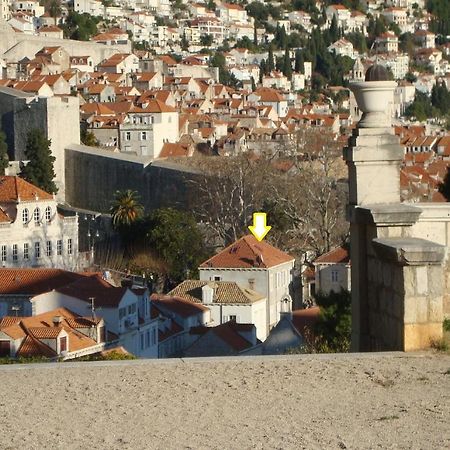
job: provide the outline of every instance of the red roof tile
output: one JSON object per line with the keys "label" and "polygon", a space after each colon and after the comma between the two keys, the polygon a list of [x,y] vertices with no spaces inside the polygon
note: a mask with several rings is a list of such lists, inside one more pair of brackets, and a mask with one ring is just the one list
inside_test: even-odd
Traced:
{"label": "red roof tile", "polygon": [[328,263],[332,264],[343,263],[349,263],[350,259],[349,255],[348,250],[343,247],[338,247],[322,255],[315,260],[314,263]]}
{"label": "red roof tile", "polygon": [[295,260],[293,257],[269,244],[265,241],[258,242],[253,235],[248,235],[243,237],[200,265],[201,268],[267,268]]}
{"label": "red roof tile", "polygon": [[22,201],[34,201],[37,197],[41,200],[46,200],[53,199],[53,195],[46,192],[21,178],[17,176],[0,176],[0,202],[5,203],[12,202],[16,202],[20,199]]}

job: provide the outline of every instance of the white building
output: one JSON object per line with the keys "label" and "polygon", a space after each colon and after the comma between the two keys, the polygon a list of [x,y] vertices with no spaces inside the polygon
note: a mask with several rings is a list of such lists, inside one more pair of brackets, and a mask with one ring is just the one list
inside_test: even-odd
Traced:
{"label": "white building", "polygon": [[176,109],[158,100],[150,99],[140,108],[135,108],[128,116],[129,120],[125,123],[119,125],[119,146],[121,151],[127,153],[134,153],[141,156],[145,156],[156,159],[159,155],[165,143],[173,143],[178,141],[179,137],[179,114]]}
{"label": "white building", "polygon": [[8,0],[0,0],[0,19],[2,19],[8,21],[11,17],[10,5],[10,1]]}
{"label": "white building", "polygon": [[80,14],[87,13],[93,16],[103,16],[105,11],[105,7],[100,0],[74,0],[74,10]]}
{"label": "white building", "polygon": [[281,313],[290,311],[292,307],[293,274],[294,260],[291,256],[277,249],[264,241],[259,242],[252,236],[248,235],[240,239],[219,253],[200,265],[199,270],[200,281],[227,281],[236,283],[258,293],[267,298],[267,329],[270,330],[279,320]]}
{"label": "white building", "polygon": [[77,314],[84,315],[89,311],[104,320],[107,333],[113,333],[117,336],[118,344],[124,347],[129,352],[140,357],[151,357],[156,358],[158,354],[158,319],[151,317],[150,302],[147,289],[131,289],[124,287],[115,287],[97,275],[90,275],[79,279],[67,285],[36,296],[31,299],[33,315],[37,315],[57,308],[64,307]]}
{"label": "white building", "polygon": [[350,291],[351,289],[351,281],[350,260],[348,250],[342,247],[338,247],[323,255],[316,259],[313,263],[315,267],[315,292],[320,293],[325,295],[330,293],[331,291],[338,292],[342,289]]}
{"label": "white building", "polygon": [[255,325],[258,339],[264,341],[268,335],[267,322],[267,312],[268,306],[266,297],[244,285],[240,285],[234,282],[224,281],[216,281],[186,280],[168,293],[168,296],[185,299],[195,303],[200,303],[207,307],[211,312],[211,322],[208,326],[218,326],[231,320],[237,323],[246,323]]}
{"label": "white building", "polygon": [[398,52],[398,42],[399,44],[398,38],[394,33],[390,32],[385,32],[376,38],[375,43],[377,52],[384,53]]}
{"label": "white building", "polygon": [[57,203],[53,195],[47,193],[17,176],[1,176],[0,181],[0,262],[3,267],[54,267],[75,270],[78,265],[78,216],[63,217],[57,210]]}
{"label": "white building", "polygon": [[332,44],[328,47],[328,51],[333,52],[337,55],[343,56],[347,56],[351,58],[354,58],[354,51],[353,44],[349,41],[344,38],[342,38]]}

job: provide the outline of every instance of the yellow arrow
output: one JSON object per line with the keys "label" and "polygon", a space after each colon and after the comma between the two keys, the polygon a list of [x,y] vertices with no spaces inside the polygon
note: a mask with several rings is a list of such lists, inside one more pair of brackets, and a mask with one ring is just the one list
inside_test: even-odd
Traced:
{"label": "yellow arrow", "polygon": [[266,213],[260,212],[256,212],[258,213],[253,213],[253,225],[248,227],[250,231],[255,237],[258,241],[262,241],[269,231],[270,231],[272,227],[266,225],[267,218]]}

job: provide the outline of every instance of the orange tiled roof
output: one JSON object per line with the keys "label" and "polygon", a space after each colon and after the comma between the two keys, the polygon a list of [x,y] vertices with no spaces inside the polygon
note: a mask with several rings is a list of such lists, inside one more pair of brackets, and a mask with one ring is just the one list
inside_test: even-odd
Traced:
{"label": "orange tiled roof", "polygon": [[179,315],[182,317],[188,317],[202,313],[209,310],[208,308],[199,303],[195,303],[191,301],[178,297],[159,294],[152,294],[151,298],[152,304],[161,310],[161,308],[170,310],[174,313]]}
{"label": "orange tiled roof", "polygon": [[0,203],[7,203],[21,201],[35,201],[36,196],[41,200],[49,200],[53,199],[53,195],[48,193],[37,187],[17,176],[0,176]]}
{"label": "orange tiled roof", "polygon": [[67,271],[61,269],[43,268],[0,268],[0,294],[17,294],[36,295],[53,290],[71,283],[77,279],[86,277],[86,275]]}
{"label": "orange tiled roof", "polygon": [[315,260],[314,263],[328,263],[332,264],[343,263],[349,263],[350,259],[349,253],[347,249],[343,247],[338,247],[322,255]]}
{"label": "orange tiled roof", "polygon": [[243,237],[223,250],[200,265],[201,268],[267,268],[295,260],[294,258],[264,241],[259,242],[253,235],[248,235]]}

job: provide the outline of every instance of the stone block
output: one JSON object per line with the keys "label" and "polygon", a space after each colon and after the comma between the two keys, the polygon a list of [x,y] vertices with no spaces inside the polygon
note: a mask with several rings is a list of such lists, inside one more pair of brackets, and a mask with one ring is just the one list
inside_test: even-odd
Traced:
{"label": "stone block", "polygon": [[432,296],[432,297],[428,299],[428,321],[431,322],[440,322],[442,323],[444,319],[443,304],[443,297],[441,296]]}
{"label": "stone block", "polygon": [[427,323],[423,324],[404,324],[403,349],[399,349],[407,352],[430,348],[432,341],[442,339],[443,335],[442,323]]}
{"label": "stone block", "polygon": [[[406,297],[414,296],[416,293],[416,288],[415,271],[414,267],[406,266],[403,269],[403,291]],[[400,287],[401,286],[396,286],[396,289]]]}
{"label": "stone block", "polygon": [[428,270],[427,266],[419,266],[415,268],[416,276],[416,292],[420,295],[426,295],[428,292]]}
{"label": "stone block", "polygon": [[411,296],[407,296],[409,297],[404,298],[404,307],[403,320],[405,324],[417,323],[417,301],[416,297]]}
{"label": "stone block", "polygon": [[428,266],[428,281],[429,293],[433,295],[442,295],[444,289],[444,285],[445,281],[443,268],[440,266]]}
{"label": "stone block", "polygon": [[420,296],[416,297],[416,319],[417,323],[424,323],[428,322],[428,309],[429,304],[428,299],[426,296]]}

